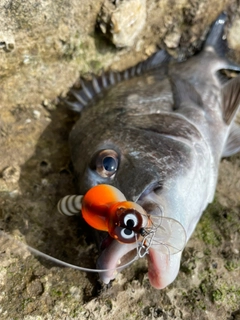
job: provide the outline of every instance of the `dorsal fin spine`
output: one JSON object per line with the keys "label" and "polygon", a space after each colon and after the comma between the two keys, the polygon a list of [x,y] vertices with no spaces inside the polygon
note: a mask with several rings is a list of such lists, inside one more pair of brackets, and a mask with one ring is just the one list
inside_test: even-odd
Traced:
{"label": "dorsal fin spine", "polygon": [[89,89],[91,87],[87,87],[84,82],[83,79],[80,79],[81,86],[83,90],[87,97],[91,100],[93,97],[93,95],[91,93]]}
{"label": "dorsal fin spine", "polygon": [[107,79],[105,74],[103,70],[103,72],[101,76],[102,81],[104,89],[105,88],[109,87],[108,86],[107,83]]}
{"label": "dorsal fin spine", "polygon": [[93,75],[92,78],[92,82],[94,89],[97,95],[98,94],[101,92],[101,89],[98,82],[97,78]]}
{"label": "dorsal fin spine", "polygon": [[110,71],[109,76],[110,84],[113,85],[116,83],[115,80],[115,76],[113,71]]}
{"label": "dorsal fin spine", "polygon": [[76,99],[83,105],[86,106],[88,104],[87,101],[84,100],[81,94],[77,92],[78,91],[72,89],[71,92]]}

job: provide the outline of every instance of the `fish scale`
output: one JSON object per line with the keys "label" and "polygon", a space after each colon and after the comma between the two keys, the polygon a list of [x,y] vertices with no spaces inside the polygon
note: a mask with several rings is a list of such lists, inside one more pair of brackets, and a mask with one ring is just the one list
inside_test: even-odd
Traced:
{"label": "fish scale", "polygon": [[[188,241],[206,207],[213,199],[217,181],[219,164],[222,156],[230,156],[240,151],[240,129],[234,120],[240,101],[240,76],[230,80],[219,76],[219,71],[225,69],[240,72],[240,67],[224,57],[226,45],[222,38],[226,15],[222,13],[212,26],[201,52],[183,62],[174,60],[163,50],[158,52],[144,62],[123,72],[104,74],[98,78],[93,78],[92,82],[82,84],[82,89],[71,92],[77,100],[68,104],[76,111],[81,112],[81,116],[72,129],[69,141],[76,182],[77,193],[82,196],[97,185],[102,184],[113,186],[122,192],[127,200],[139,204],[155,222],[162,219],[177,221],[185,231]],[[151,241],[147,252],[149,281],[156,288],[161,289],[173,282],[179,271],[182,251],[169,255],[170,250],[162,250],[161,246],[155,247]],[[113,239],[104,247],[98,259],[97,268],[107,270],[100,273],[100,277],[106,284],[116,276],[114,270],[118,270],[118,262],[136,253],[132,245],[121,243]],[[110,160],[114,170],[110,171],[106,165]],[[181,235],[176,227],[175,237],[180,239]],[[160,207],[159,217],[155,209]]]}

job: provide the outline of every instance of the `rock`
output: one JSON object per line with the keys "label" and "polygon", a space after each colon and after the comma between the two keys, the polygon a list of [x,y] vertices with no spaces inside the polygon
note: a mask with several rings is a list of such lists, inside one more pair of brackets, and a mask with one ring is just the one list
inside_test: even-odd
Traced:
{"label": "rock", "polygon": [[3,179],[7,182],[13,183],[17,183],[19,181],[20,177],[21,170],[19,166],[9,166],[3,170],[2,175]]}
{"label": "rock", "polygon": [[39,296],[43,293],[44,290],[43,285],[40,280],[35,280],[31,282],[30,282],[27,287],[27,291],[30,297],[35,298]]}
{"label": "rock", "polygon": [[128,0],[116,1],[114,2],[108,0],[104,2],[98,17],[98,22],[101,30],[105,35],[109,37],[115,46],[120,48],[123,47],[131,47],[134,43],[137,37],[144,27],[146,20],[146,0]]}

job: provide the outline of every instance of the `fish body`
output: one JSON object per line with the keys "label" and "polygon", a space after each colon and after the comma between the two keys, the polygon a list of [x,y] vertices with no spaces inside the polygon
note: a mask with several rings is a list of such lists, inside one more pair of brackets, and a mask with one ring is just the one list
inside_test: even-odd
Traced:
{"label": "fish body", "polygon": [[[111,73],[84,85],[81,91],[73,93],[78,101],[72,105],[82,114],[70,133],[70,146],[78,192],[82,196],[90,189],[99,184],[109,184],[121,191],[128,201],[137,202],[149,214],[157,219],[162,217],[174,219],[185,229],[187,241],[195,228],[204,210],[213,199],[216,187],[220,160],[222,156],[234,154],[240,150],[240,129],[233,121],[240,101],[240,76],[230,80],[220,78],[218,72],[223,69],[240,71],[239,67],[220,55],[223,29],[226,18],[223,13],[213,25],[202,51],[184,62],[173,61],[163,50],[159,52],[145,62],[122,73]],[[164,288],[176,278],[179,270],[182,251],[170,255],[151,246],[147,254],[149,279],[154,288]],[[113,239],[102,251],[98,260],[98,268],[110,270],[99,274],[105,284],[115,277],[114,269],[118,266],[118,262],[133,251],[133,245],[120,243]]]}

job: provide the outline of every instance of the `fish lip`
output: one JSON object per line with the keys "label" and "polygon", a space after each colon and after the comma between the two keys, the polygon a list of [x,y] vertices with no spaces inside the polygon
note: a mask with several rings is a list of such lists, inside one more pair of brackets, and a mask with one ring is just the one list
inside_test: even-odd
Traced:
{"label": "fish lip", "polygon": [[113,240],[109,246],[103,250],[103,251],[98,258],[97,263],[97,268],[103,271],[99,273],[100,280],[101,279],[104,283],[108,283],[116,277],[117,273],[122,271],[123,269],[136,260],[136,256],[133,254],[132,259],[130,259],[127,263],[122,265],[118,265],[118,261],[124,258],[127,254],[135,253],[134,252],[134,248],[136,251],[136,244],[134,243],[126,244],[122,244],[117,241],[118,240],[113,239]]}
{"label": "fish lip", "polygon": [[104,237],[100,244],[100,249],[102,253],[104,250],[105,249],[111,245],[111,244],[114,240],[107,232],[105,239]]}
{"label": "fish lip", "polygon": [[155,191],[162,188],[162,183],[160,181],[156,181],[152,183],[147,186],[144,190],[139,196],[136,200],[136,202],[140,202],[144,200],[147,196],[148,195],[152,192],[157,192]]}
{"label": "fish lip", "polygon": [[164,206],[161,200],[162,200],[160,196],[162,189],[163,185],[161,181],[156,181],[148,185],[139,197],[137,201],[136,201],[145,211],[148,216],[162,216],[164,211]]}

